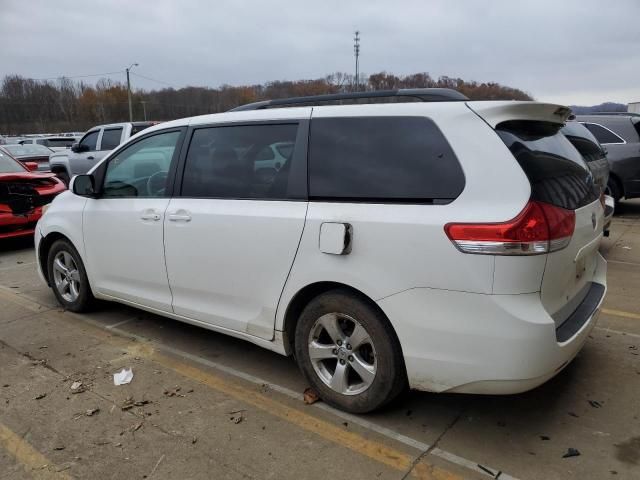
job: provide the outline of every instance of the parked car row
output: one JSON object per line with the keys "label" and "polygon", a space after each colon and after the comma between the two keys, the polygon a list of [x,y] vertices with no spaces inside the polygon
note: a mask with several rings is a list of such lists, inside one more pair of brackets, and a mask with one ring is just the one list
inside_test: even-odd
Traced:
{"label": "parked car row", "polygon": [[48,137],[43,137],[27,138],[17,141],[21,145],[28,145],[32,144],[45,146],[54,151],[64,151],[72,147],[73,144],[78,141],[76,137],[67,136],[57,137],[50,136]]}
{"label": "parked car row", "polygon": [[606,195],[610,172],[606,151],[599,143],[593,135],[584,125],[576,121],[568,121],[561,131],[565,136],[582,156],[593,176],[595,182],[599,187],[604,196],[603,200],[605,209],[605,220],[603,230],[605,235],[608,236],[611,222],[614,212],[614,206],[615,202],[612,196]]}
{"label": "parked car row", "polygon": [[[85,311],[95,298],[117,301],[238,337],[295,358],[306,378],[326,402],[352,412],[371,411],[392,400],[405,387],[436,392],[515,393],[531,389],[557,374],[575,357],[588,337],[606,290],[606,263],[598,251],[604,225],[602,152],[577,150],[582,133],[564,129],[571,111],[566,107],[534,102],[471,102],[458,92],[442,89],[383,92],[375,95],[418,98],[424,102],[328,106],[322,103],[336,96],[259,102],[227,113],[184,119],[149,127],[117,147],[71,181],[72,190],[59,196],[39,221],[35,238],[39,271],[66,310]],[[81,142],[101,151],[108,125],[92,131]],[[349,99],[368,95],[356,93],[339,97]]]}
{"label": "parked car row", "polygon": [[96,164],[96,162],[121,143],[142,130],[154,124],[154,122],[135,122],[94,127],[87,132],[77,144],[73,136],[47,137],[35,137],[16,139],[14,143],[0,145],[0,239],[12,237],[33,235],[35,225],[42,214],[44,208],[60,193],[65,190],[71,174],[84,173]]}
{"label": "parked car row", "polygon": [[50,171],[49,158],[53,151],[47,147],[39,144],[7,144],[0,147],[5,153],[22,162],[36,162],[38,171]]}
{"label": "parked car row", "polygon": [[601,114],[577,116],[577,120],[584,124],[606,150],[610,168],[610,174],[607,193],[617,201],[624,198],[629,199],[640,197],[640,114],[624,113],[601,113]]}
{"label": "parked car row", "polygon": [[38,167],[37,163],[29,162],[22,163],[7,153],[4,147],[0,147],[0,239],[20,236],[33,235],[36,223],[40,218],[45,207],[52,202],[53,198],[65,190],[65,185],[51,173],[34,172]]}
{"label": "parked car row", "polygon": [[78,174],[86,173],[111,151],[126,140],[158,122],[126,122],[120,123],[96,126],[87,131],[78,143],[74,144],[69,151],[59,152],[51,155],[49,160],[50,169],[67,185],[71,177]]}

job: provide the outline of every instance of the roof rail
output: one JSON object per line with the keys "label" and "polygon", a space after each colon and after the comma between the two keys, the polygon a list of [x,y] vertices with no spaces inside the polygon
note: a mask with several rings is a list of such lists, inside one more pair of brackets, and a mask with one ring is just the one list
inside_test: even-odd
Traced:
{"label": "roof rail", "polygon": [[640,117],[640,113],[624,112],[594,112],[593,113],[583,114],[580,115],[584,115],[605,116],[623,116]]}
{"label": "roof rail", "polygon": [[426,102],[461,101],[466,101],[470,99],[456,90],[445,88],[417,88],[415,89],[405,89],[372,91],[345,93],[320,95],[268,100],[242,105],[232,109],[230,111],[240,111],[255,110],[301,104],[315,104],[323,102],[369,98],[380,98],[403,97],[414,98]]}

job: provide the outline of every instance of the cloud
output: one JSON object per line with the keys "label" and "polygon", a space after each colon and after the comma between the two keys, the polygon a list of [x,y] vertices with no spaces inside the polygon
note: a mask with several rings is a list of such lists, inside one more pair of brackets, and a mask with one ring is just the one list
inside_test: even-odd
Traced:
{"label": "cloud", "polygon": [[[569,103],[597,103],[607,100],[626,102],[640,100],[640,30],[636,25],[640,14],[640,2],[633,0],[600,1],[596,0],[498,0],[490,2],[432,0],[428,1],[328,0],[317,2],[285,0],[259,1],[235,0],[131,1],[3,0],[0,10],[0,74],[16,73],[33,78],[43,78],[120,71],[135,61],[141,65],[132,71],[161,82],[133,76],[134,87],[163,88],[167,84],[179,87],[187,85],[212,86],[262,83],[271,80],[317,78],[332,72],[353,70],[352,36],[355,29],[362,31],[361,72],[372,73],[384,70],[398,74],[426,71],[435,76],[445,75],[480,81],[495,81],[527,91],[538,99]],[[113,74],[111,78],[124,81],[124,74]]]}

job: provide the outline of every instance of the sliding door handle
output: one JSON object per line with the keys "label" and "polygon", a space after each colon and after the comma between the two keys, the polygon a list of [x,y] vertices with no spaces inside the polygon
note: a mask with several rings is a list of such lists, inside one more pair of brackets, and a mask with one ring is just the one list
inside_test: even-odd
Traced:
{"label": "sliding door handle", "polygon": [[168,217],[170,221],[179,222],[179,221],[183,222],[187,222],[191,221],[192,217],[188,214],[180,213],[182,214],[175,213],[173,214],[169,214]]}

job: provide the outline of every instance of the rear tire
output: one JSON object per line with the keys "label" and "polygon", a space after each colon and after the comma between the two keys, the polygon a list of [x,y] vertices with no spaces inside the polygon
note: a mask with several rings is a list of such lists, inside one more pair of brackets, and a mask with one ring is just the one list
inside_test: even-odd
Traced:
{"label": "rear tire", "polygon": [[622,197],[622,192],[620,187],[616,179],[610,176],[607,185],[606,191],[605,193],[610,196],[614,199],[614,207],[616,211],[618,208],[619,202]]}
{"label": "rear tire", "polygon": [[47,258],[47,267],[49,283],[58,301],[65,309],[78,313],[87,311],[95,304],[95,299],[92,293],[83,263],[76,249],[68,240],[61,239],[54,242],[49,251]]}
{"label": "rear tire", "polygon": [[60,179],[67,187],[69,186],[70,178],[67,172],[65,171],[57,171],[55,172],[54,172],[58,179]]}
{"label": "rear tire", "polygon": [[337,289],[322,294],[312,300],[304,309],[297,324],[295,334],[295,352],[299,367],[307,380],[325,402],[340,409],[354,413],[365,413],[381,407],[394,399],[407,385],[405,367],[400,346],[395,333],[383,313],[365,299],[348,291]]}

